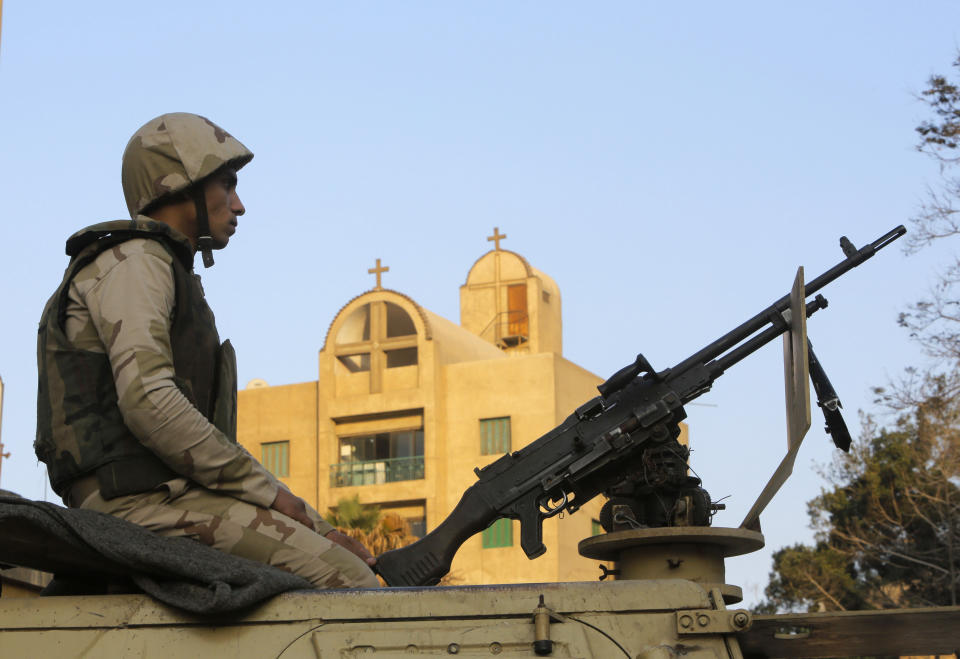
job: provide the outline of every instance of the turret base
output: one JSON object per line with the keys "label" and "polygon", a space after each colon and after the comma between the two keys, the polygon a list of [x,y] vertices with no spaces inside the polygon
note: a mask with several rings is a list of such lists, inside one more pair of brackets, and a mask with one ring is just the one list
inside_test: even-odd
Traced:
{"label": "turret base", "polygon": [[719,588],[727,605],[743,600],[741,587],[725,584],[724,558],[750,553],[765,546],[762,533],[741,528],[695,527],[660,527],[611,532],[585,539],[579,543],[579,553],[584,557],[606,561],[616,561],[619,565],[619,579],[686,579],[700,584],[707,589]]}

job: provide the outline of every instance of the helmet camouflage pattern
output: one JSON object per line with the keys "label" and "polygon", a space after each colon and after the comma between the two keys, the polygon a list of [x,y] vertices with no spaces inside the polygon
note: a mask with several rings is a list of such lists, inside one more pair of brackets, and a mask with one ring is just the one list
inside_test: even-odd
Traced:
{"label": "helmet camouflage pattern", "polygon": [[130,217],[134,218],[149,205],[163,197],[182,191],[228,164],[239,170],[253,158],[253,153],[228,133],[205,117],[189,113],[168,113],[151,120],[144,125],[132,136],[125,149],[122,164],[122,186]]}

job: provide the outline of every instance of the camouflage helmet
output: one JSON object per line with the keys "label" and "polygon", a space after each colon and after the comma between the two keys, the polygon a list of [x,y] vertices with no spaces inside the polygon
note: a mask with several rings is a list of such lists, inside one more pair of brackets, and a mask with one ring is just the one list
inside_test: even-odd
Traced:
{"label": "camouflage helmet", "polygon": [[132,136],[125,149],[122,162],[122,187],[130,215],[133,219],[146,208],[161,198],[183,191],[228,164],[239,170],[253,158],[253,153],[223,129],[204,117],[189,113],[169,113],[150,120]]}

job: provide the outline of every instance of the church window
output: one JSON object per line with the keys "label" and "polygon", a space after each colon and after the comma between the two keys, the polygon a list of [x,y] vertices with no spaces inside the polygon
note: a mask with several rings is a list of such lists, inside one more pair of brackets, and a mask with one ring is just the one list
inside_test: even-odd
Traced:
{"label": "church window", "polygon": [[528,328],[527,289],[526,284],[514,284],[507,287],[508,307],[508,337],[516,337],[526,339],[529,333]]}
{"label": "church window", "polygon": [[507,518],[502,518],[497,520],[489,527],[482,532],[482,545],[484,549],[491,548],[508,547],[513,545],[512,528],[511,520]]}
{"label": "church window", "polygon": [[481,455],[499,455],[511,452],[511,417],[480,419]]}
{"label": "church window", "polygon": [[331,466],[331,487],[341,487],[378,484],[410,480],[424,479],[424,434],[422,428],[416,430],[387,432],[340,438],[339,442],[340,454],[340,462]]}
{"label": "church window", "polygon": [[416,365],[418,356],[417,347],[402,348],[394,350],[385,350],[386,362],[386,368],[392,368],[406,366]]}
{"label": "church window", "polygon": [[385,302],[387,323],[386,336],[390,338],[413,335],[416,334],[416,328],[410,316],[400,306],[390,302]]}
{"label": "church window", "polygon": [[339,331],[337,337],[337,343],[342,344],[357,343],[370,340],[370,304],[365,304],[351,313],[344,322]]}
{"label": "church window", "polygon": [[409,313],[397,304],[385,301],[375,301],[358,307],[346,317],[337,333],[336,358],[348,373],[371,373],[371,393],[380,392],[382,384],[381,371],[387,369],[418,365],[417,331],[415,324]]}
{"label": "church window", "polygon": [[351,373],[366,372],[370,371],[370,353],[360,353],[352,355],[342,355],[338,356],[338,359]]}
{"label": "church window", "polygon": [[278,441],[280,442],[261,443],[261,462],[266,469],[276,477],[289,477],[289,441]]}

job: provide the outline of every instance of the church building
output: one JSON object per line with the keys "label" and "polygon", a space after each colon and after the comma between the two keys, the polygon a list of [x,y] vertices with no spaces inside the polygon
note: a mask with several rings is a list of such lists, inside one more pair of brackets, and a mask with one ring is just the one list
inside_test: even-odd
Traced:
{"label": "church building", "polygon": [[[562,356],[561,294],[555,282],[520,255],[499,247],[504,236],[495,228],[492,248],[472,265],[460,290],[460,325],[423,308],[409,295],[381,287],[381,260],[371,272],[377,276],[376,287],[348,301],[334,316],[319,354],[317,381],[275,386],[256,379],[239,393],[238,440],[296,493],[324,513],[341,499],[358,495],[360,501],[407,518],[415,534],[422,535],[443,521],[476,478],[474,471],[531,442],[563,421],[579,405],[595,395],[601,379]],[[503,519],[466,542],[457,555],[450,572],[457,584],[477,584],[596,580],[600,574],[597,562],[578,556],[577,542],[597,532],[600,496],[574,514],[545,520],[543,532],[547,553],[529,561],[519,546],[519,522]]]}

